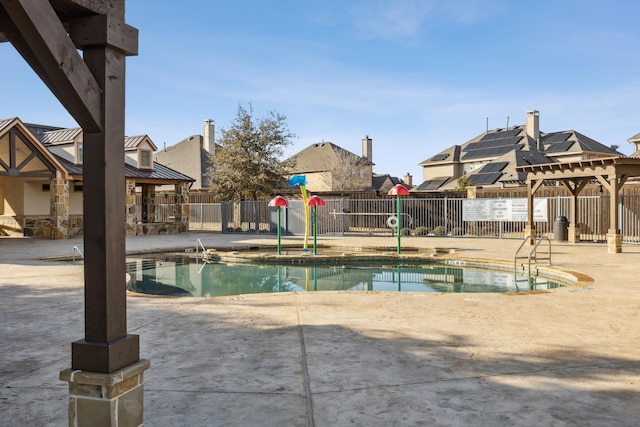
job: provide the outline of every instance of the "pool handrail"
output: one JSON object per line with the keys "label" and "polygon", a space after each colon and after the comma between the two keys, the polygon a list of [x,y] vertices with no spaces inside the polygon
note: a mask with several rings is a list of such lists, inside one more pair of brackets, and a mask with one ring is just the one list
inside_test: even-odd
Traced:
{"label": "pool handrail", "polygon": [[200,239],[199,237],[196,241],[196,256],[198,256],[199,247],[200,248],[202,248],[203,255],[203,257],[206,252],[207,251],[202,242]]}
{"label": "pool handrail", "polygon": [[75,256],[76,252],[83,260],[84,258],[84,256],[80,249],[77,245],[74,245],[72,249],[72,259],[75,263],[76,259]]}
{"label": "pool handrail", "polygon": [[[514,281],[516,288],[518,287],[517,282],[518,282],[517,275],[517,260],[525,257],[518,257],[518,254],[522,248],[525,244],[531,241],[533,245],[533,247],[527,256],[528,264],[527,278],[525,279],[528,284],[531,280],[531,266],[532,258],[534,262],[541,260],[547,260],[549,265],[551,265],[551,240],[546,236],[542,235],[536,240],[534,236],[528,235],[523,240],[517,250],[514,256]],[[548,248],[547,257],[537,257],[537,251],[538,247],[544,239],[548,242]],[[524,265],[522,265],[522,266],[524,270]]]}

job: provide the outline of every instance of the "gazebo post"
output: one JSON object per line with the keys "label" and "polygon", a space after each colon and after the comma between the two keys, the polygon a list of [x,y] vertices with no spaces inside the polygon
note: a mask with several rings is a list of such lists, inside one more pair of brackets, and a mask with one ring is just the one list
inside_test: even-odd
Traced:
{"label": "gazebo post", "polygon": [[149,361],[139,359],[139,340],[137,335],[127,334],[125,274],[125,178],[124,171],[125,56],[136,55],[138,47],[138,31],[124,23],[125,0],[113,0],[108,2],[69,0],[64,2],[0,0],[0,33],[10,41],[83,129],[84,155],[84,191],[83,196],[85,271],[85,337],[71,344],[71,368],[60,372],[60,378],[69,382],[69,426],[86,426],[143,425],[143,373],[149,366]]}
{"label": "gazebo post", "polygon": [[610,207],[609,209],[610,213],[610,225],[607,234],[607,245],[608,253],[622,253],[622,239],[621,232],[619,228],[618,219],[619,208],[618,201],[618,196],[621,184],[618,180],[618,176],[614,173],[609,175]]}

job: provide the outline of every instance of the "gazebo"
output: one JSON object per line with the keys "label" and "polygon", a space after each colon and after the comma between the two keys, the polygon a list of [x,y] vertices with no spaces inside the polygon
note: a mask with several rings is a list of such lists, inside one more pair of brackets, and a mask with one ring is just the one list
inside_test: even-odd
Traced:
{"label": "gazebo", "polygon": [[622,243],[621,232],[619,228],[619,211],[618,196],[621,188],[628,178],[640,176],[640,158],[618,157],[595,159],[562,163],[553,163],[521,166],[516,169],[527,173],[528,201],[528,215],[526,235],[537,236],[535,224],[533,220],[533,199],[536,192],[546,181],[559,181],[568,189],[572,196],[569,218],[569,228],[568,238],[570,242],[579,242],[579,230],[576,225],[576,220],[578,216],[578,207],[577,198],[581,190],[592,180],[596,180],[610,193],[609,212],[609,228],[607,232],[607,247],[609,253],[622,253]]}

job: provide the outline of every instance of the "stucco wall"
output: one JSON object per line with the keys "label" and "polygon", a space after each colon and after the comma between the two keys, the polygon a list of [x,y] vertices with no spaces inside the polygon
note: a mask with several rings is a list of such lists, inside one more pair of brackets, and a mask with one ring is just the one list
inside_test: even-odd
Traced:
{"label": "stucco wall", "polygon": [[[69,194],[70,198],[69,200],[70,204],[69,209],[69,215],[82,215],[83,211],[83,191],[75,191],[73,187],[74,185],[73,183],[70,183],[70,190]],[[76,185],[82,185],[82,183],[77,183]]]}
{"label": "stucco wall", "polygon": [[455,172],[456,172],[453,164],[447,164],[445,165],[433,166],[423,167],[423,180],[425,181],[437,177],[452,176],[456,176]]}
{"label": "stucco wall", "polygon": [[14,179],[5,180],[4,193],[4,215],[24,215],[24,196],[22,190],[22,181],[17,178],[12,178]]}
{"label": "stucco wall", "polygon": [[24,190],[24,208],[23,215],[50,215],[50,203],[51,197],[49,191],[43,191],[41,186],[45,183],[49,183],[48,179],[47,181],[32,181],[24,182],[23,188]]}

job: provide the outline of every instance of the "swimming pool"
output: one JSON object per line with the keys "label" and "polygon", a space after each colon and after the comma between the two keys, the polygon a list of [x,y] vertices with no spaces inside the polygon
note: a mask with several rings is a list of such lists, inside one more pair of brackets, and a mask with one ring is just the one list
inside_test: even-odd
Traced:
{"label": "swimming pool", "polygon": [[324,263],[315,265],[301,265],[248,262],[239,263],[213,262],[205,263],[193,257],[176,255],[130,257],[127,262],[127,272],[130,277],[127,286],[129,291],[144,294],[205,297],[228,296],[257,293],[332,291],[425,292],[462,292],[466,293],[491,292],[513,292],[550,289],[563,286],[558,281],[551,281],[539,276],[530,279],[514,276],[513,272],[421,261],[396,263],[387,260],[383,263],[364,260],[360,263],[350,262],[344,265],[333,263]]}

